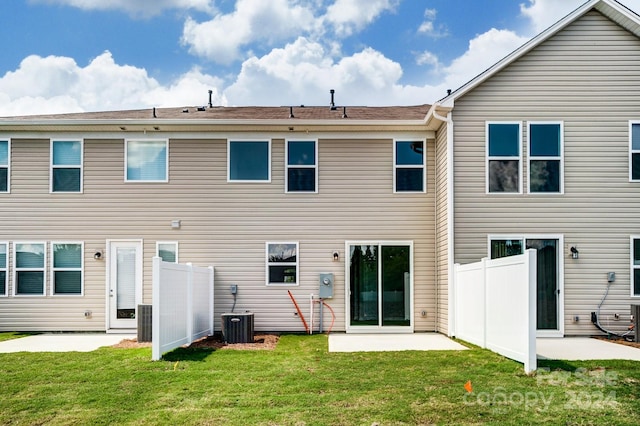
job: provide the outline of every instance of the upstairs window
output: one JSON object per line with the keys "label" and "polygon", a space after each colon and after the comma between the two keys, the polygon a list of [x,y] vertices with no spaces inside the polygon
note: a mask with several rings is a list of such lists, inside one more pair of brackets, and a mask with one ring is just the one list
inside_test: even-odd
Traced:
{"label": "upstairs window", "polygon": [[629,177],[630,181],[640,182],[640,123],[635,122],[630,122],[630,130],[629,128],[630,136],[629,147],[630,151],[629,156]]}
{"label": "upstairs window", "polygon": [[395,141],[394,146],[394,192],[426,192],[426,168],[425,141]]}
{"label": "upstairs window", "polygon": [[156,255],[161,258],[164,262],[177,263],[178,261],[178,242],[157,242],[156,247]]}
{"label": "upstairs window", "polygon": [[228,182],[270,182],[271,176],[271,170],[270,166],[271,160],[271,145],[270,141],[228,141]]}
{"label": "upstairs window", "polygon": [[286,192],[308,192],[313,193],[317,192],[317,178],[318,174],[317,161],[317,145],[316,141],[286,141],[286,173],[285,177],[286,181]]}
{"label": "upstairs window", "polygon": [[631,296],[636,297],[640,297],[640,236],[632,236],[631,239]]}
{"label": "upstairs window", "polygon": [[10,157],[10,144],[9,140],[0,140],[0,193],[5,192],[9,192],[9,179],[10,175],[9,171]]}
{"label": "upstairs window", "polygon": [[16,242],[14,246],[14,295],[39,295],[41,296],[45,294],[45,270],[46,258],[45,243]]}
{"label": "upstairs window", "polygon": [[529,139],[529,193],[563,193],[563,163],[562,156],[563,134],[562,123],[539,123],[531,122],[528,129]]}
{"label": "upstairs window", "polygon": [[53,261],[52,268],[52,293],[55,295],[81,295],[83,287],[83,244],[73,242],[69,243],[57,242],[51,243],[51,249]]}
{"label": "upstairs window", "polygon": [[82,141],[64,140],[51,140],[51,165],[50,192],[60,192],[67,193],[82,192],[83,145]]}
{"label": "upstairs window", "polygon": [[146,140],[142,141],[128,140],[125,143],[125,150],[126,154],[125,163],[125,181],[130,182],[168,182],[168,140]]}
{"label": "upstairs window", "polygon": [[7,296],[7,284],[8,280],[7,273],[7,262],[8,244],[5,242],[0,243],[0,296]]}
{"label": "upstairs window", "polygon": [[486,165],[487,175],[486,189],[487,193],[522,193],[521,172],[522,168],[521,137],[521,123],[517,122],[497,122],[486,124],[486,143],[487,161]]}
{"label": "upstairs window", "polygon": [[284,243],[266,243],[266,265],[267,263],[266,282],[267,285],[298,285],[298,271],[299,267],[298,260],[298,242],[286,242]]}

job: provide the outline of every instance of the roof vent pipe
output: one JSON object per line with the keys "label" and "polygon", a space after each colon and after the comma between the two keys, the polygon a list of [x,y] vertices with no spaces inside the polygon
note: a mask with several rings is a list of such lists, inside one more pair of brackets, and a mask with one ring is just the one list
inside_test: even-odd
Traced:
{"label": "roof vent pipe", "polygon": [[213,91],[212,90],[208,90],[209,100],[208,104],[209,108],[212,108],[213,107],[212,102],[212,95]]}
{"label": "roof vent pipe", "polygon": [[451,89],[447,89],[447,94],[448,96],[451,95],[452,91]]}
{"label": "roof vent pipe", "polygon": [[334,100],[335,91],[336,90],[332,89],[330,91],[331,98],[330,107],[331,110],[336,110],[336,108]]}
{"label": "roof vent pipe", "polygon": [[344,118],[348,118],[346,111],[346,107],[343,107],[343,112],[342,116],[343,120]]}
{"label": "roof vent pipe", "polygon": [[289,108],[289,118],[295,118],[294,114],[293,113],[293,108],[291,105]]}
{"label": "roof vent pipe", "polygon": [[153,108],[153,118],[157,118],[156,112],[156,108],[154,106]]}

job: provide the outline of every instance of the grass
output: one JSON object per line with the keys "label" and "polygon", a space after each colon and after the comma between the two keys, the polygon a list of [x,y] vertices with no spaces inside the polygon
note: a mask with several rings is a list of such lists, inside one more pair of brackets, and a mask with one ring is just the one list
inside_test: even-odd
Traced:
{"label": "grass", "polygon": [[22,337],[33,335],[38,333],[17,332],[0,332],[0,342],[8,340],[10,340]]}
{"label": "grass", "polygon": [[[145,425],[168,424],[283,425],[462,424],[640,424],[640,363],[631,361],[542,362],[547,371],[534,376],[526,376],[520,364],[479,348],[463,351],[360,353],[327,353],[327,336],[285,335],[274,351],[215,351],[204,349],[179,349],[166,355],[164,361],[150,362],[151,349],[127,349],[105,348],[89,353],[34,353],[0,354],[0,424],[122,424]],[[470,394],[463,387],[470,379],[473,390]]]}

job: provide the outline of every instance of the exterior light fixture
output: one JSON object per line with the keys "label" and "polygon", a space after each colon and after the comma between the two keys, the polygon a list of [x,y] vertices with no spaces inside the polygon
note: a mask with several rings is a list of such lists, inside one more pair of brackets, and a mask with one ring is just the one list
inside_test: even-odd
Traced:
{"label": "exterior light fixture", "polygon": [[339,261],[339,253],[338,251],[334,251],[333,254],[333,260],[335,261]]}
{"label": "exterior light fixture", "polygon": [[100,250],[96,250],[93,257],[94,257],[95,260],[101,260],[102,258],[102,251]]}
{"label": "exterior light fixture", "polygon": [[574,246],[573,246],[570,248],[571,256],[573,259],[578,259],[579,257],[579,253],[578,249]]}

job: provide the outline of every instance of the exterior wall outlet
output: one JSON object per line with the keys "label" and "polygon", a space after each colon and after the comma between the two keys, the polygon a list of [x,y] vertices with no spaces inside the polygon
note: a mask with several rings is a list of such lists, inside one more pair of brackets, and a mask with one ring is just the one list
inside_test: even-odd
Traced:
{"label": "exterior wall outlet", "polygon": [[427,312],[426,310],[422,310],[421,313],[421,317],[425,317],[427,316]]}
{"label": "exterior wall outlet", "polygon": [[577,315],[573,317],[573,321],[575,322],[579,322],[579,315],[578,317]]}
{"label": "exterior wall outlet", "polygon": [[86,310],[84,313],[84,317],[88,319],[92,318],[92,311],[90,310]]}
{"label": "exterior wall outlet", "polygon": [[616,321],[620,319],[620,315],[618,313],[614,313],[614,320],[616,320]]}

